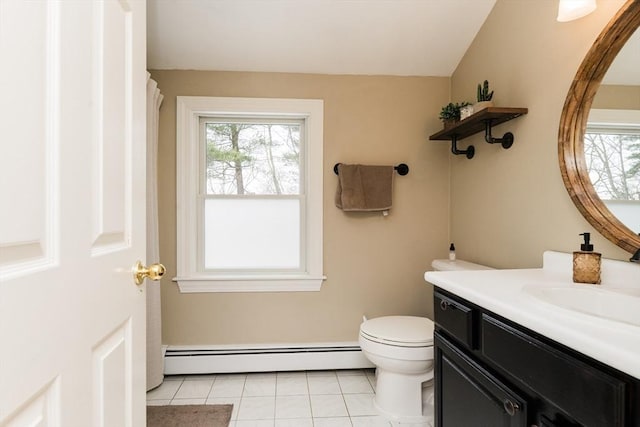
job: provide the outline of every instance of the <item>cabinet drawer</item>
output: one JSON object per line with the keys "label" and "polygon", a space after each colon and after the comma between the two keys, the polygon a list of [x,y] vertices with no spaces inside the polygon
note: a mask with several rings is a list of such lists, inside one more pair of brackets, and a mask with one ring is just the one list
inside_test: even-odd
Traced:
{"label": "cabinet drawer", "polygon": [[594,427],[621,427],[625,425],[625,386],[624,382],[542,342],[535,338],[515,329],[499,320],[487,314],[482,314],[481,333],[481,351],[484,356],[518,380],[568,414],[582,425]]}
{"label": "cabinet drawer", "polygon": [[473,319],[475,310],[461,302],[446,296],[439,292],[434,292],[434,303],[435,323],[441,328],[454,338],[458,340],[463,344],[472,349],[477,348],[474,330],[474,324]]}
{"label": "cabinet drawer", "polygon": [[458,426],[462,427],[479,426],[526,427],[527,419],[527,401],[520,393],[494,376],[458,349],[443,336],[436,332],[435,337],[436,355],[436,427]]}

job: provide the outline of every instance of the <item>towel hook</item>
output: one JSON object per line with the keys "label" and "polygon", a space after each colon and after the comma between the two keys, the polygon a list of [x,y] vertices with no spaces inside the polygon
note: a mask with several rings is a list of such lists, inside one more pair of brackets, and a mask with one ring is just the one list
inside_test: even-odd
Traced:
{"label": "towel hook", "polygon": [[[397,171],[398,174],[402,176],[407,175],[409,172],[409,168],[407,164],[401,163],[396,166],[394,166],[394,170]],[[338,176],[338,166],[342,163],[336,163],[333,168],[334,173]]]}

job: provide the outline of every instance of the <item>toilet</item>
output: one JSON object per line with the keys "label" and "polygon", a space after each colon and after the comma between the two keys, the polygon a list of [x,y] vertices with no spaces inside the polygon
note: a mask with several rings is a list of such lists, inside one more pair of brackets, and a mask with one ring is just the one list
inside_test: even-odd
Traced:
{"label": "toilet", "polygon": [[[431,319],[413,316],[394,315],[365,320],[360,326],[359,343],[365,357],[376,366],[376,392],[374,404],[379,413],[391,421],[429,426],[433,419],[433,361],[434,357],[433,342],[434,325]],[[484,270],[490,267],[459,260],[452,261],[443,259],[432,261],[432,268],[437,271],[470,270]]]}

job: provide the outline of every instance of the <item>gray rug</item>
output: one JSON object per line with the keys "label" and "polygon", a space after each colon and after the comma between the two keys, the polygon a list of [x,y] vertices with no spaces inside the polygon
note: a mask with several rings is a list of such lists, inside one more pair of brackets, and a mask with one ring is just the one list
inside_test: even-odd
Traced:
{"label": "gray rug", "polygon": [[147,427],[228,427],[231,417],[233,405],[229,404],[227,405],[181,405],[159,406],[147,406]]}

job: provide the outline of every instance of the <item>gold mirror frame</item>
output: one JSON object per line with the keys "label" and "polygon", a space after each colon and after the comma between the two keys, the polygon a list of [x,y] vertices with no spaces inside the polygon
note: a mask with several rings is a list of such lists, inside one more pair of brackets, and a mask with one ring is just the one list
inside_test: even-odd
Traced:
{"label": "gold mirror frame", "polygon": [[583,139],[589,114],[593,100],[604,76],[622,47],[640,25],[640,0],[628,0],[600,34],[587,54],[576,74],[567,96],[560,121],[558,151],[561,172],[565,186],[575,205],[588,222],[601,234],[616,245],[632,254],[640,248],[640,237],[627,227],[612,214],[598,196],[590,180],[585,160]]}

